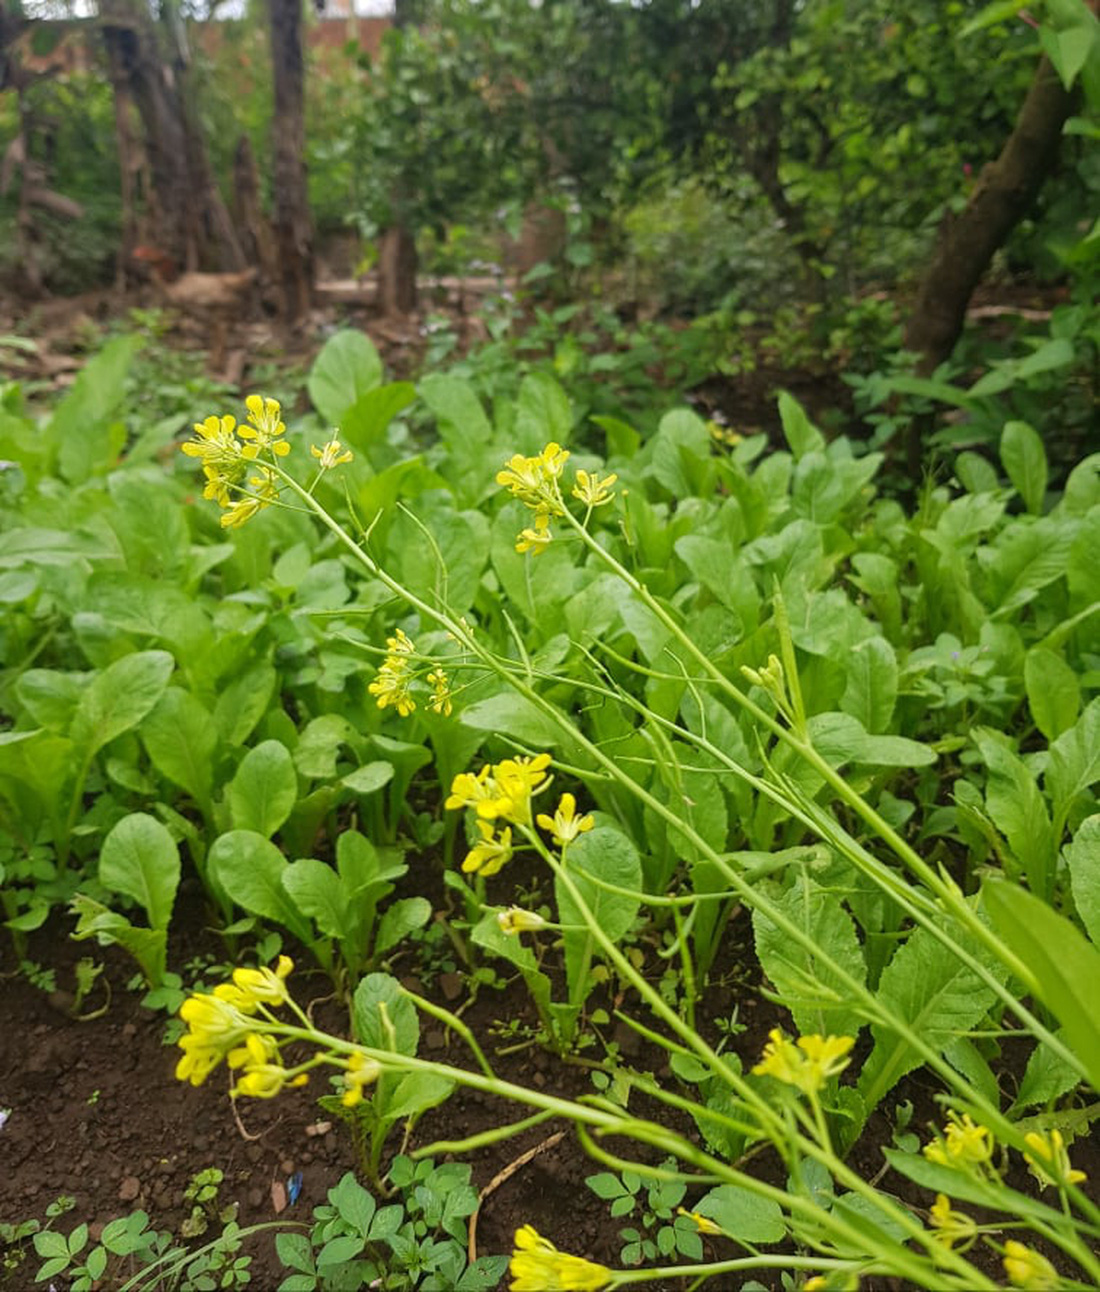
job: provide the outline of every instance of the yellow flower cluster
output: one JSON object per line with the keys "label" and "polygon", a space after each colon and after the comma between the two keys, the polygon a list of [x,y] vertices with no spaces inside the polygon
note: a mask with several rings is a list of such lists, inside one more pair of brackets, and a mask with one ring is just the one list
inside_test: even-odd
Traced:
{"label": "yellow flower cluster", "polygon": [[[517,552],[539,554],[547,548],[553,537],[550,527],[551,519],[566,515],[561,489],[561,477],[570,454],[555,442],[550,442],[535,456],[514,455],[496,477],[497,484],[507,488],[535,514],[533,524],[523,529],[517,538],[515,546]],[[601,478],[582,469],[577,469],[572,495],[585,504],[589,511],[610,502],[614,495],[611,489],[618,477],[614,474]]]}
{"label": "yellow flower cluster", "polygon": [[605,1266],[560,1251],[531,1225],[526,1225],[515,1232],[514,1249],[509,1266],[509,1271],[512,1277],[511,1292],[599,1292],[612,1281],[613,1272]]}
{"label": "yellow flower cluster", "polygon": [[[368,692],[376,696],[378,707],[383,709],[389,705],[395,707],[402,718],[409,716],[417,707],[410,688],[420,675],[416,663],[417,654],[415,644],[402,629],[397,629],[394,637],[387,638],[387,654],[374,680],[368,686]],[[449,680],[444,670],[436,664],[427,674],[426,680],[432,689],[432,694],[427,706],[438,715],[449,716],[453,709]]]}
{"label": "yellow flower cluster", "polygon": [[[461,864],[464,871],[489,876],[498,872],[513,854],[513,825],[528,828],[532,826],[531,798],[548,788],[552,780],[546,770],[551,762],[549,753],[530,758],[519,757],[483,767],[479,773],[462,773],[455,777],[445,807],[450,810],[472,808],[477,814],[476,828],[480,836]],[[538,814],[537,824],[550,832],[557,847],[564,850],[571,841],[594,827],[591,815],[577,816],[575,796],[566,792],[561,797],[554,815]],[[529,917],[534,923],[520,923],[528,914],[513,909],[516,914],[506,913],[500,925],[507,932],[517,932],[524,928],[540,928],[544,923],[536,916]],[[497,828],[493,823],[508,823]]]}
{"label": "yellow flower cluster", "polygon": [[194,425],[195,437],[181,445],[182,453],[200,460],[206,480],[203,497],[216,501],[223,510],[221,525],[227,528],[238,527],[278,499],[278,479],[268,466],[258,465],[257,474],[248,476],[249,465],[266,452],[279,459],[289,453],[290,445],[281,437],[286,431],[278,401],[252,394],[245,400],[249,419],[239,426],[232,415],[212,416]]}
{"label": "yellow flower cluster", "polygon": [[930,1220],[935,1233],[936,1240],[951,1250],[958,1244],[963,1252],[972,1245],[979,1231],[976,1222],[967,1214],[952,1210],[947,1194],[939,1193],[930,1211]]}
{"label": "yellow flower cluster", "polygon": [[1006,1240],[1004,1248],[1003,1261],[1007,1277],[1012,1285],[1034,1292],[1052,1292],[1061,1285],[1057,1272],[1045,1257],[1016,1240]]}
{"label": "yellow flower cluster", "polygon": [[294,966],[289,957],[279,956],[276,969],[235,969],[231,982],[217,985],[212,994],[196,993],[181,1005],[180,1016],[189,1028],[178,1043],[184,1052],[176,1067],[176,1078],[198,1086],[224,1058],[231,1069],[243,1072],[233,1093],[272,1098],[287,1084],[300,1085],[306,1080],[305,1074],[288,1071],[279,1061],[278,1043],[263,1029],[263,1019],[271,1020],[268,1006],[279,1007],[289,999],[285,981]]}
{"label": "yellow flower cluster", "polygon": [[843,1037],[812,1035],[800,1037],[795,1044],[785,1037],[779,1028],[771,1030],[761,1061],[751,1069],[754,1074],[771,1076],[796,1088],[806,1095],[814,1096],[821,1090],[827,1080],[843,1071],[850,1061],[847,1056],[854,1043],[854,1037]]}
{"label": "yellow flower cluster", "polygon": [[1024,1155],[1030,1172],[1043,1188],[1079,1184],[1087,1179],[1086,1172],[1072,1168],[1063,1136],[1057,1128],[1046,1132],[1032,1131],[1025,1135],[1025,1141],[1032,1152]]}
{"label": "yellow flower cluster", "polygon": [[923,1154],[930,1161],[940,1165],[954,1167],[968,1171],[978,1170],[983,1172],[990,1162],[994,1151],[994,1139],[988,1128],[974,1122],[968,1113],[960,1115],[953,1110],[949,1110],[947,1123],[942,1134],[924,1147]]}
{"label": "yellow flower cluster", "polygon": [[176,1078],[199,1086],[223,1059],[231,1070],[239,1074],[232,1097],[273,1098],[285,1088],[304,1085],[308,1080],[308,1070],[324,1063],[340,1069],[344,1082],[343,1103],[350,1107],[364,1100],[364,1087],[373,1083],[382,1071],[379,1063],[361,1052],[318,1051],[304,1062],[288,1068],[283,1062],[279,1041],[273,1032],[286,1029],[271,1011],[289,1004],[305,1023],[306,1019],[292,1002],[286,981],[294,966],[290,958],[280,955],[275,969],[235,969],[230,982],[217,985],[211,994],[196,993],[181,1005],[180,1016],[189,1028],[178,1044],[184,1052],[176,1067]]}

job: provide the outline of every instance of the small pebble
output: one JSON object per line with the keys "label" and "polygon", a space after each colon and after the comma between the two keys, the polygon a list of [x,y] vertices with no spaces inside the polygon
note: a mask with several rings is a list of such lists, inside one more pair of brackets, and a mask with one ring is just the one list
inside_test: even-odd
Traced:
{"label": "small pebble", "polygon": [[140,1194],[141,1190],[141,1183],[138,1177],[132,1175],[124,1177],[120,1184],[117,1195],[120,1201],[128,1202],[136,1200]]}

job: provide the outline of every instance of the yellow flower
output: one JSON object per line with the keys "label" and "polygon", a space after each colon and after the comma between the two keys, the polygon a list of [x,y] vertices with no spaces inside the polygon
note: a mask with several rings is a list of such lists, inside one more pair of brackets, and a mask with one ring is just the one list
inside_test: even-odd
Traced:
{"label": "yellow flower", "polygon": [[450,716],[453,710],[452,695],[448,678],[443,669],[437,666],[434,670],[427,674],[427,682],[433,687],[433,695],[427,706],[434,712],[443,716]]}
{"label": "yellow flower", "polygon": [[551,762],[551,755],[543,753],[532,758],[520,757],[504,760],[493,768],[493,778],[501,799],[506,802],[499,814],[516,824],[531,825],[530,798],[548,787],[553,778],[547,776],[545,770]]}
{"label": "yellow flower", "polygon": [[306,1073],[292,1074],[278,1060],[280,1056],[278,1046],[273,1037],[251,1031],[245,1038],[244,1045],[230,1052],[227,1059],[230,1069],[243,1069],[243,1074],[231,1092],[232,1097],[246,1096],[260,1098],[271,1098],[279,1094],[285,1085],[297,1086],[305,1085],[309,1078]]}
{"label": "yellow flower", "polygon": [[779,1028],[771,1030],[761,1061],[751,1069],[755,1075],[767,1075],[794,1086],[806,1095],[814,1095],[822,1088],[828,1079],[840,1073],[849,1063],[848,1053],[854,1044],[854,1038],[812,1035],[799,1038],[797,1045],[786,1039]]}
{"label": "yellow flower", "polygon": [[228,1001],[246,1013],[253,1013],[260,1004],[282,1005],[290,998],[285,981],[293,969],[293,961],[285,955],[280,955],[274,971],[265,967],[257,969],[239,968],[233,971],[231,984],[221,984],[214,989],[214,995],[220,999]]}
{"label": "yellow flower", "polygon": [[353,453],[342,446],[338,439],[334,438],[326,443],[321,449],[312,444],[309,451],[319,462],[321,471],[332,469],[340,465],[353,460]]}
{"label": "yellow flower", "polygon": [[1007,1240],[1004,1247],[1003,1262],[1008,1279],[1012,1285],[1037,1292],[1046,1292],[1059,1288],[1058,1274],[1048,1260],[1039,1253],[1015,1240]]}
{"label": "yellow flower", "polygon": [[395,636],[387,639],[388,653],[378,671],[376,678],[368,686],[368,692],[376,696],[378,708],[394,705],[401,717],[409,716],[417,707],[408,689],[414,676],[411,657],[415,652],[415,645],[401,629],[397,629]]}
{"label": "yellow flower", "polygon": [[584,832],[591,830],[595,824],[591,814],[576,818],[575,811],[576,804],[574,796],[570,793],[563,793],[556,812],[553,818],[546,814],[539,814],[536,819],[538,825],[551,832],[554,842],[559,848],[564,847]]}
{"label": "yellow flower", "polygon": [[508,1268],[512,1277],[511,1292],[598,1292],[611,1282],[613,1275],[609,1268],[572,1255],[559,1252],[551,1242],[543,1237],[529,1224],[515,1232],[514,1251]]}
{"label": "yellow flower", "polygon": [[722,1235],[726,1232],[712,1220],[696,1212],[687,1210],[682,1207],[677,1207],[677,1213],[691,1219],[700,1234],[713,1235]]}
{"label": "yellow flower", "polygon": [[957,1244],[962,1244],[962,1251],[971,1246],[978,1234],[977,1223],[967,1214],[952,1210],[948,1196],[940,1192],[930,1211],[930,1219],[935,1232],[935,1239],[951,1250]]}
{"label": "yellow flower", "polygon": [[242,467],[244,457],[244,447],[235,435],[236,419],[230,415],[219,417],[212,415],[200,423],[194,423],[196,438],[181,444],[181,451],[189,456],[200,458],[204,467],[223,470]]}
{"label": "yellow flower", "polygon": [[277,456],[286,456],[291,449],[287,441],[276,439],[287,430],[281,418],[281,407],[278,401],[252,394],[245,401],[248,412],[248,421],[252,425],[242,425],[239,429],[240,438],[250,441],[243,449],[244,456],[254,458],[268,448]]}
{"label": "yellow flower", "polygon": [[989,1162],[992,1157],[994,1146],[993,1137],[988,1129],[973,1122],[969,1114],[958,1115],[954,1110],[949,1110],[949,1120],[942,1137],[938,1137],[923,1148],[923,1154],[930,1161],[942,1165],[966,1169],[973,1166],[980,1167]]}
{"label": "yellow flower", "polygon": [[1077,1184],[1087,1179],[1086,1173],[1072,1168],[1062,1134],[1057,1128],[1045,1133],[1034,1131],[1025,1135],[1025,1140],[1033,1154],[1023,1154],[1030,1172],[1043,1188],[1054,1186],[1063,1187],[1068,1184]]}
{"label": "yellow flower", "polygon": [[222,515],[220,523],[223,528],[238,528],[278,498],[278,487],[276,478],[267,468],[261,468],[261,475],[250,477],[249,484],[256,492],[230,502]]}
{"label": "yellow flower", "polygon": [[543,514],[562,516],[564,511],[558,482],[570,453],[554,442],[549,442],[541,453],[533,457],[514,455],[496,477],[497,483],[506,487],[527,506]]}
{"label": "yellow flower", "polygon": [[838,1270],[828,1275],[819,1275],[811,1277],[802,1286],[802,1292],[858,1292],[860,1281],[858,1275],[849,1270]]}
{"label": "yellow flower", "polygon": [[347,1071],[344,1077],[345,1089],[341,1099],[345,1107],[352,1107],[364,1100],[363,1087],[375,1083],[382,1070],[378,1062],[360,1053],[355,1053],[346,1062]]}
{"label": "yellow flower", "polygon": [[468,853],[462,864],[462,870],[467,873],[479,873],[485,877],[496,874],[512,857],[511,837],[511,829],[507,827],[502,830],[499,838],[495,836],[493,825],[479,819],[477,826],[482,838]]}
{"label": "yellow flower", "polygon": [[491,769],[487,764],[478,774],[466,773],[457,774],[452,783],[451,793],[445,802],[445,808],[451,810],[467,807],[474,808],[480,817],[489,820],[495,819],[507,804],[498,793],[495,783],[490,776]]}
{"label": "yellow flower", "polygon": [[591,509],[604,505],[612,500],[614,495],[610,490],[617,480],[617,475],[613,473],[602,479],[579,468],[576,473],[576,483],[571,494]]}
{"label": "yellow flower", "polygon": [[515,550],[521,554],[530,551],[536,556],[546,549],[554,537],[549,528],[550,517],[544,512],[539,512],[536,516],[534,529],[529,527],[522,530],[515,544]]}
{"label": "yellow flower", "polygon": [[217,1065],[251,1031],[251,1024],[246,1012],[238,1008],[236,1004],[217,995],[195,994],[187,999],[180,1008],[180,1017],[188,1026],[188,1030],[177,1043],[184,1052],[174,1071],[177,1079],[199,1086]]}
{"label": "yellow flower", "polygon": [[508,935],[517,935],[522,932],[533,931],[538,931],[546,927],[547,922],[540,914],[511,905],[508,909],[497,912],[496,920],[501,931]]}

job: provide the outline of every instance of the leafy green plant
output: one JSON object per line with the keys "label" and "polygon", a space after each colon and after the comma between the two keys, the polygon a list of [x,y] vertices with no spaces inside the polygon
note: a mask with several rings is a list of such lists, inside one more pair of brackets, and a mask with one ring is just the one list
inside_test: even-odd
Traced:
{"label": "leafy green plant", "polygon": [[631,1170],[620,1173],[602,1172],[586,1178],[586,1185],[598,1198],[610,1204],[610,1216],[616,1219],[630,1218],[637,1223],[620,1229],[619,1234],[625,1242],[619,1257],[624,1266],[635,1266],[677,1254],[689,1260],[700,1260],[704,1254],[698,1225],[680,1205],[686,1194],[686,1185],[678,1179],[651,1178],[647,1181]]}
{"label": "leafy green plant", "polygon": [[477,1191],[469,1184],[470,1168],[459,1164],[436,1165],[430,1158],[417,1161],[398,1155],[389,1168],[383,1206],[348,1173],[328,1193],[328,1202],[314,1209],[314,1224],[308,1235],[285,1233],[278,1235],[275,1246],[283,1265],[295,1271],[282,1281],[279,1292],[311,1292],[347,1286],[351,1280],[393,1290],[476,1292],[496,1287],[506,1264],[505,1256],[481,1256],[468,1264],[466,1224],[477,1206]]}

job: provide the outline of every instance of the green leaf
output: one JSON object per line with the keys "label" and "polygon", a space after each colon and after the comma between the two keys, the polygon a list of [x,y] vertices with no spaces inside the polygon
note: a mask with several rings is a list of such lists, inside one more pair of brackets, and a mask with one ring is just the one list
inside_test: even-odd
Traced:
{"label": "green leaf", "polygon": [[160,986],[165,976],[167,935],[165,928],[155,929],[134,926],[123,916],[78,892],[72,899],[71,906],[78,919],[77,925],[71,935],[74,940],[83,940],[94,936],[101,945],[117,944],[123,947],[138,963],[150,987]]}
{"label": "green leaf", "polygon": [[[568,847],[566,871],[576,890],[577,898],[587,906],[593,921],[611,941],[617,942],[632,926],[640,905],[640,898],[607,891],[597,885],[596,880],[620,888],[639,892],[642,884],[641,861],[631,840],[617,829],[606,826],[598,826],[574,840]],[[586,979],[592,955],[600,954],[592,932],[587,925],[580,906],[564,879],[560,877],[555,880],[555,892],[560,923],[584,927],[563,933],[567,980],[570,986],[570,1000],[579,1004],[588,992]]]}
{"label": "green leaf", "polygon": [[523,379],[518,396],[514,433],[520,451],[532,455],[540,452],[547,443],[553,441],[564,447],[568,445],[572,435],[574,415],[569,399],[556,380],[546,373],[532,372]]}
{"label": "green leaf", "polygon": [[1048,741],[1053,741],[1076,722],[1080,710],[1081,698],[1077,675],[1060,655],[1042,646],[1035,646],[1025,656],[1024,676],[1029,706],[1036,725]]}
{"label": "green leaf", "polygon": [[29,669],[20,676],[15,685],[15,698],[35,724],[57,734],[69,732],[82,693],[92,679],[91,675],[44,669]]}
{"label": "green leaf", "polygon": [[372,389],[358,396],[355,401],[344,413],[339,422],[340,439],[353,449],[369,456],[371,448],[384,441],[390,422],[416,399],[416,388],[409,382],[394,382]]}
{"label": "green leaf", "polygon": [[237,675],[221,689],[215,706],[214,719],[221,737],[228,744],[236,746],[244,744],[268,708],[277,680],[276,671],[269,663],[261,662]]}
{"label": "green leaf", "polygon": [[774,1243],[782,1241],[787,1236],[787,1225],[781,1208],[774,1200],[762,1197],[746,1188],[733,1185],[721,1185],[709,1191],[692,1209],[699,1214],[712,1220],[740,1240],[753,1243]]}
{"label": "green leaf", "polygon": [[338,1184],[328,1191],[328,1199],[331,1205],[335,1207],[341,1218],[358,1234],[365,1240],[370,1233],[371,1224],[376,1212],[376,1202],[370,1193],[360,1185],[349,1171],[341,1179]]}
{"label": "green leaf", "polygon": [[301,941],[308,944],[313,939],[313,930],[281,882],[288,863],[276,847],[261,834],[245,829],[237,829],[221,835],[213,844],[207,858],[208,869],[215,880],[236,904],[251,914],[275,921],[288,929]]}
{"label": "green leaf", "polygon": [[227,788],[226,797],[234,827],[239,830],[251,830],[270,838],[288,818],[298,797],[298,780],[291,754],[281,742],[269,739],[248,752],[242,760],[232,781]]}
{"label": "green leaf", "polygon": [[96,675],[80,697],[70,733],[73,742],[91,757],[106,744],[137,725],[149,714],[163,694],[175,665],[172,655],[164,651],[155,650],[130,654],[111,664]]}
{"label": "green leaf", "polygon": [[860,983],[866,981],[866,968],[854,921],[842,904],[837,893],[816,883],[802,870],[787,891],[775,900],[776,907],[812,939],[814,951],[800,944],[758,911],[752,916],[757,955],[762,968],[791,1014],[800,1034],[855,1035],[862,1024],[861,1016],[848,1004],[849,993],[834,971],[823,965],[818,955],[827,954]]}
{"label": "green leaf", "polygon": [[1100,1092],[1100,1031],[1094,1006],[1096,982],[1100,982],[1100,950],[1086,940],[1073,924],[1036,896],[1005,881],[987,878],[982,889],[989,914],[999,934],[1027,968],[1031,981],[1027,984],[1061,1023],[1067,1042],[1077,1057],[1094,1089]]}
{"label": "green leaf", "polygon": [[415,1057],[419,1044],[420,1027],[416,1010],[396,979],[386,973],[372,973],[361,979],[353,999],[353,1023],[356,1039],[362,1045]]}
{"label": "green leaf", "polygon": [[54,1230],[41,1230],[33,1235],[33,1244],[36,1252],[40,1257],[54,1259],[63,1257],[67,1258],[69,1253],[68,1245],[64,1236]]}
{"label": "green leaf", "polygon": [[84,366],[70,390],[60,401],[43,434],[56,450],[62,476],[72,484],[82,483],[93,474],[107,472],[125,443],[126,433],[125,425],[117,415],[126,394],[126,380],[132,361],[141,344],[140,336],[133,334],[112,339]]}
{"label": "green leaf", "polygon": [[325,422],[339,430],[345,413],[364,395],[379,385],[382,379],[382,363],[374,346],[363,332],[356,330],[344,330],[336,333],[327,341],[315,360],[308,379],[307,386],[311,400]]}
{"label": "green leaf", "polygon": [[306,778],[328,780],[336,777],[338,756],[341,745],[354,743],[356,733],[354,727],[340,714],[331,713],[321,715],[311,720],[301,733],[293,754],[293,762],[298,772]]}
{"label": "green leaf", "polygon": [[392,780],[395,770],[392,763],[382,760],[376,760],[362,766],[342,778],[340,783],[357,794],[369,795],[382,788]]}
{"label": "green leaf", "polygon": [[1033,891],[1045,894],[1053,877],[1056,845],[1047,808],[1033,776],[1022,760],[1009,749],[997,734],[986,728],[978,728],[971,734],[989,771],[986,793],[986,810],[999,831],[1003,834],[1019,864],[1023,867]]}
{"label": "green leaf", "polygon": [[365,1246],[365,1240],[361,1237],[355,1237],[348,1235],[339,1235],[326,1242],[316,1256],[318,1272],[322,1274],[332,1267],[344,1264],[358,1256]]}
{"label": "green leaf", "polygon": [[509,691],[488,698],[472,705],[462,711],[460,720],[462,724],[477,730],[509,737],[539,749],[555,749],[563,738],[562,728],[551,718],[524,697]]}
{"label": "green leaf", "polygon": [[387,1091],[383,1106],[379,1111],[381,1117],[388,1123],[403,1118],[417,1116],[445,1101],[455,1088],[453,1082],[432,1072],[410,1072],[403,1076],[391,1091]]}
{"label": "green leaf", "polygon": [[788,392],[782,391],[778,399],[778,406],[784,435],[796,461],[811,452],[825,450],[825,438],[810,421],[801,404]]}
{"label": "green leaf", "polygon": [[215,752],[218,744],[217,726],[206,707],[191,693],[176,687],[168,687],[142,725],[141,737],[152,763],[165,778],[184,790],[199,804],[208,803],[212,789]]}
{"label": "green leaf", "polygon": [[1100,814],[1094,814],[1081,823],[1072,842],[1065,848],[1064,853],[1069,871],[1074,904],[1088,934],[1094,944],[1100,945]]}
{"label": "green leaf", "polygon": [[165,826],[147,814],[135,813],[121,819],[107,836],[101,852],[98,871],[100,882],[109,890],[128,896],[139,904],[145,912],[152,929],[168,929],[181,871],[178,848]]}
{"label": "green leaf", "polygon": [[840,702],[840,709],[857,718],[868,733],[883,733],[888,728],[896,701],[898,686],[898,671],[896,657],[892,646],[882,637],[872,637],[860,643],[849,652],[846,659],[847,675],[846,687]]}
{"label": "green leaf", "polygon": [[432,909],[430,901],[422,897],[410,897],[395,902],[386,909],[380,921],[375,939],[374,953],[378,956],[383,955],[416,929],[426,928],[431,919]]}
{"label": "green leaf", "polygon": [[[882,974],[877,993],[878,1002],[929,1046],[940,1051],[980,1022],[996,998],[995,991],[965,964],[927,928],[916,928],[897,950]],[[921,1065],[925,1056],[902,1035],[879,1023],[871,1026],[875,1045],[861,1072],[858,1087],[869,1109],[873,1109],[903,1076]],[[972,941],[960,938],[963,947],[976,956],[981,953]]]}
{"label": "green leaf", "polygon": [[452,449],[488,443],[492,436],[492,427],[471,384],[460,378],[444,374],[431,374],[420,381],[418,389],[421,396],[437,419],[441,438]]}
{"label": "green leaf", "polygon": [[1060,736],[1050,748],[1050,755],[1045,777],[1045,785],[1053,803],[1055,820],[1067,819],[1076,802],[1100,777],[1100,697],[1090,703],[1074,726]]}
{"label": "green leaf", "polygon": [[1048,475],[1047,461],[1042,441],[1036,431],[1027,423],[1020,421],[1009,421],[1004,428],[1000,444],[1001,461],[1009,478],[1032,515],[1040,516],[1046,491]]}
{"label": "green leaf", "polygon": [[[1012,1107],[1009,1111],[1009,1117],[1017,1116],[1021,1110],[1038,1105],[1047,1105],[1067,1094],[1080,1084],[1081,1078],[1077,1069],[1068,1063],[1048,1043],[1040,1041],[1035,1046],[1030,1056]],[[1067,1044],[1066,1036],[1060,1031],[1057,1035],[1060,1040]]]}
{"label": "green leaf", "polygon": [[336,872],[331,866],[312,858],[305,858],[288,864],[282,872],[282,883],[291,900],[302,914],[314,920],[319,930],[326,936],[341,939],[350,935],[352,914],[349,896]]}

